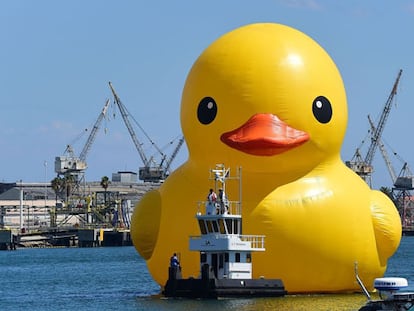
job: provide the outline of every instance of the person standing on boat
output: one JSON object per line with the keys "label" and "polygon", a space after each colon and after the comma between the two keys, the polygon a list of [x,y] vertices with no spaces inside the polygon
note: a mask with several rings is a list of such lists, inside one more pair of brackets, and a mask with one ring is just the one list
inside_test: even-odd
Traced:
{"label": "person standing on boat", "polygon": [[219,194],[218,198],[220,207],[220,209],[219,213],[223,214],[227,214],[228,210],[229,202],[225,193],[223,190],[224,189],[219,189]]}
{"label": "person standing on boat", "polygon": [[177,268],[181,267],[180,266],[180,264],[176,253],[174,253],[172,257],[170,259],[170,267]]}
{"label": "person standing on boat", "polygon": [[213,189],[210,189],[207,198],[206,210],[206,214],[211,215],[209,214],[213,214],[213,212],[215,209],[216,208],[217,196]]}

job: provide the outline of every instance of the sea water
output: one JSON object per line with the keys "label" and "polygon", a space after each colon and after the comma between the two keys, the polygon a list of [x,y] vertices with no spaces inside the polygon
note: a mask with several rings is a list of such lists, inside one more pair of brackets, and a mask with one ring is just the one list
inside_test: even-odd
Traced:
{"label": "sea water", "polygon": [[[120,247],[104,248],[71,248],[19,249],[15,251],[0,251],[0,310],[40,310],[44,311],[67,310],[120,310],[124,311],[135,310],[170,310],[233,310],[237,311],[270,310],[290,311],[309,310],[356,310],[366,302],[366,298],[362,294],[332,295],[297,295],[278,298],[199,300],[183,299],[165,299],[160,294],[160,288],[152,279],[146,267],[145,262],[137,253],[133,247]],[[390,259],[386,275],[404,277],[414,286],[414,237],[404,237],[396,254]]]}

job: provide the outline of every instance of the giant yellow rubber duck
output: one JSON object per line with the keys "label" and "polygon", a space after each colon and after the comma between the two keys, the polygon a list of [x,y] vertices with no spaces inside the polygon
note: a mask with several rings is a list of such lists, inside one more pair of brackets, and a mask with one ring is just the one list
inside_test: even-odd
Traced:
{"label": "giant yellow rubber duck", "polygon": [[[204,199],[211,185],[206,173],[219,162],[229,167],[242,167],[243,195],[243,233],[248,234],[266,234],[266,252],[254,255],[253,277],[281,278],[290,293],[339,292],[358,290],[353,267],[358,262],[359,274],[365,284],[372,284],[373,279],[383,275],[389,259],[398,247],[401,237],[400,218],[394,205],[383,193],[370,189],[362,179],[344,165],[340,157],[340,149],[347,125],[347,103],[342,79],[334,62],[321,46],[302,32],[281,24],[261,23],[243,26],[224,35],[211,44],[197,59],[188,75],[183,92],[181,107],[181,124],[189,151],[188,160],[173,173],[158,190],[147,193],[137,205],[134,212],[131,231],[134,244],[139,253],[146,261],[151,275],[162,287],[168,276],[169,257],[176,251],[180,256],[184,277],[199,276],[199,254],[189,251],[189,236],[200,234],[195,218],[197,202]],[[226,190],[231,199],[232,189]]]}

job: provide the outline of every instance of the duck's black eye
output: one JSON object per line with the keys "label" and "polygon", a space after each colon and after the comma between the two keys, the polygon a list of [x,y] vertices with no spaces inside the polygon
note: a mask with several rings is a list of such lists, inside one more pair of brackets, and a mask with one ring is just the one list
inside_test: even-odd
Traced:
{"label": "duck's black eye", "polygon": [[198,119],[201,123],[206,125],[211,123],[215,118],[217,114],[217,105],[213,98],[209,97],[204,97],[200,102],[198,106],[197,115]]}
{"label": "duck's black eye", "polygon": [[318,97],[314,99],[312,107],[313,114],[317,120],[321,123],[327,123],[331,120],[332,116],[332,107],[330,102],[326,97],[322,96],[318,96]]}

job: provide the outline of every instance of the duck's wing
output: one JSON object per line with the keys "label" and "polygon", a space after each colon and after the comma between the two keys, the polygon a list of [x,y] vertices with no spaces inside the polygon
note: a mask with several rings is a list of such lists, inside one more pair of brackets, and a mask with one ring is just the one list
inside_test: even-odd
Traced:
{"label": "duck's wing", "polygon": [[391,257],[397,249],[401,240],[402,230],[400,216],[393,202],[383,193],[374,189],[372,192],[371,205],[371,210],[373,222],[373,226],[375,234],[379,257],[382,263],[386,263],[389,257]]}
{"label": "duck's wing", "polygon": [[146,193],[136,205],[132,216],[131,235],[134,246],[142,257],[147,260],[151,257],[157,240],[159,230],[161,211],[161,196],[159,190],[153,190]]}

